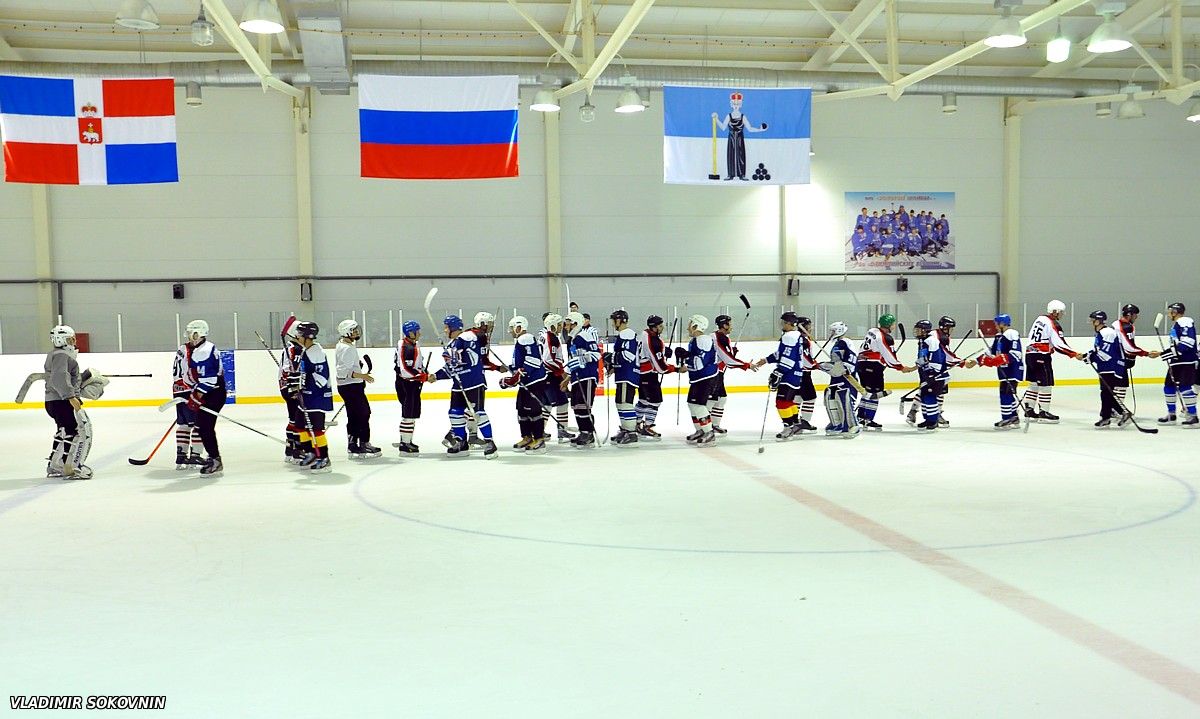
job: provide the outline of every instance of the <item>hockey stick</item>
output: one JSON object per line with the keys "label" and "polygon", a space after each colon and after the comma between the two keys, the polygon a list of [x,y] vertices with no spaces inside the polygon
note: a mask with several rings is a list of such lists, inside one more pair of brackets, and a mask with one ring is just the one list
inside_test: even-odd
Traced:
{"label": "hockey stick", "polygon": [[907,341],[907,336],[906,329],[903,323],[897,322],[896,326],[901,337],[901,341],[894,351],[894,353],[898,353],[899,351]]}
{"label": "hockey stick", "polygon": [[256,329],[254,333],[261,344],[278,367],[282,368],[282,365],[279,359],[275,357],[271,348],[260,333]]}
{"label": "hockey stick", "polygon": [[[226,420],[266,438],[278,443],[286,446],[285,440],[272,436],[250,426],[217,412],[206,406],[201,405],[198,409],[219,418]],[[164,403],[158,407],[160,412],[164,412],[171,407],[186,402],[186,400],[179,398],[175,398]]]}
{"label": "hockey stick", "polygon": [[[682,373],[678,372],[677,373],[676,415],[676,426],[680,426],[681,403]],[[682,326],[680,329],[680,336],[678,344],[682,345]],[[688,305],[685,301],[684,312],[686,315]],[[676,361],[679,362],[679,356],[677,351],[676,356]]]}
{"label": "hockey stick", "polygon": [[170,434],[176,427],[176,422],[172,422],[170,426],[148,456],[144,459],[138,460],[139,459],[128,458],[128,462],[132,465],[138,466],[142,466],[147,464],[165,441]]}
{"label": "hockey stick", "polygon": [[765,451],[765,445],[764,441],[765,433],[765,426],[771,402],[771,398],[775,391],[769,389],[766,401],[762,423],[760,430],[760,438],[759,445],[757,449],[757,454],[763,454]]}
{"label": "hockey stick", "polygon": [[1164,317],[1163,313],[1157,313],[1153,326],[1155,330],[1156,337],[1160,346],[1160,351],[1165,352],[1165,347],[1159,325],[1163,322]]}
{"label": "hockey stick", "polygon": [[148,373],[142,374],[104,374],[103,376],[107,378],[149,378],[153,376],[152,374]]}
{"label": "hockey stick", "polygon": [[1158,434],[1159,429],[1155,427],[1147,428],[1143,428],[1137,423],[1136,419],[1120,399],[1117,398],[1114,389],[1111,384],[1106,381],[1102,373],[1098,371],[1093,363],[1089,360],[1087,363],[1096,373],[1102,385],[1112,394],[1114,402],[1124,415],[1128,415],[1130,421],[1139,432],[1147,434]]}
{"label": "hockey stick", "polygon": [[745,307],[746,311],[743,321],[739,329],[737,337],[733,344],[735,348],[739,343],[751,312],[751,304],[745,294],[739,294],[739,298]]}
{"label": "hockey stick", "polygon": [[28,392],[34,382],[44,380],[47,374],[43,372],[33,373],[27,376],[17,394],[15,400],[18,404],[23,403]]}

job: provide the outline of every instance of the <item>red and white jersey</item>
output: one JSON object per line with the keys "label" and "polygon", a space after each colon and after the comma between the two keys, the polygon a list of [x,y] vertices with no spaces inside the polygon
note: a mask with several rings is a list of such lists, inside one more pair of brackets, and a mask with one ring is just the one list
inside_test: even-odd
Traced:
{"label": "red and white jersey", "polygon": [[745,370],[750,369],[750,364],[736,357],[736,348],[733,347],[729,336],[721,332],[712,333],[719,371],[723,372],[729,367]]}
{"label": "red and white jersey", "polygon": [[557,377],[562,377],[565,370],[565,352],[559,337],[555,332],[542,329],[537,336],[539,349],[543,363],[547,372]]}
{"label": "red and white jersey", "polygon": [[876,327],[868,330],[863,340],[858,357],[858,363],[867,362],[874,362],[882,364],[893,369],[898,369],[903,366],[896,356],[892,346],[894,341],[889,333],[885,332],[881,329]]}
{"label": "red and white jersey", "polygon": [[190,343],[184,343],[178,347],[173,363],[172,374],[172,393],[179,393],[190,392],[196,384],[196,377],[190,367],[190,361],[192,350]]}
{"label": "red and white jersey", "polygon": [[1062,334],[1062,329],[1060,325],[1046,315],[1040,315],[1035,321],[1031,327],[1026,354],[1050,354],[1058,352],[1074,358],[1079,355],[1066,342]]}
{"label": "red and white jersey", "polygon": [[280,366],[278,374],[279,386],[281,390],[286,389],[290,377],[298,373],[301,359],[304,353],[304,348],[297,344],[289,338],[285,347],[281,353]]}
{"label": "red and white jersey", "polygon": [[818,368],[818,364],[816,359],[812,352],[814,344],[809,336],[801,331],[800,344],[801,354],[800,358],[802,371],[811,371]]}
{"label": "red and white jersey", "polygon": [[400,380],[424,381],[427,375],[425,366],[418,342],[405,336],[397,343],[394,358],[395,372]]}
{"label": "red and white jersey", "polygon": [[1112,327],[1118,332],[1120,343],[1126,357],[1148,356],[1148,351],[1143,349],[1136,345],[1136,341],[1135,328],[1133,323],[1119,318],[1112,323]]}
{"label": "red and white jersey", "polygon": [[673,370],[664,356],[665,346],[660,336],[651,334],[645,330],[640,333],[638,341],[638,361],[640,374],[648,374],[652,373],[665,374]]}

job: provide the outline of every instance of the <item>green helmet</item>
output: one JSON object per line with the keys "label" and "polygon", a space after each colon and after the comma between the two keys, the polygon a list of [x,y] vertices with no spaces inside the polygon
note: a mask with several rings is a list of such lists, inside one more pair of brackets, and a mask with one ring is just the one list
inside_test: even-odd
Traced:
{"label": "green helmet", "polygon": [[881,327],[890,327],[896,324],[896,318],[893,314],[887,313],[880,316],[878,320],[878,325]]}

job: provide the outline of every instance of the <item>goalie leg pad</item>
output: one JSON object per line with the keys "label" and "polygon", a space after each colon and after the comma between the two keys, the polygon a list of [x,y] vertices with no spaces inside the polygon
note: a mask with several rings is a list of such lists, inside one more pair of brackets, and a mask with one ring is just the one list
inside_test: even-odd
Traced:
{"label": "goalie leg pad", "polygon": [[77,426],[77,430],[68,450],[66,463],[78,469],[83,466],[90,452],[92,441],[92,426],[86,411],[81,409],[74,413]]}

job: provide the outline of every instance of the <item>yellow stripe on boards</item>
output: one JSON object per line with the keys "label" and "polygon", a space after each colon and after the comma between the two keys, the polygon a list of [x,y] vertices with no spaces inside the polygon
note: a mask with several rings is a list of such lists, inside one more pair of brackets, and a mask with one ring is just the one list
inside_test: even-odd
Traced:
{"label": "yellow stripe on boards", "polygon": [[[84,407],[157,407],[168,399],[95,400],[86,402]],[[261,396],[237,396],[235,404],[284,404],[280,395]],[[949,384],[950,388],[997,388],[997,380],[983,380],[954,381]],[[0,410],[43,409],[42,402],[29,401],[20,404],[13,402],[0,402]],[[766,385],[730,386],[726,385],[727,393],[757,393],[767,391]],[[1098,386],[1098,379],[1058,379],[1055,386]],[[917,382],[885,383],[888,390],[907,390],[920,386]],[[488,398],[515,398],[516,390],[488,390]],[[449,400],[451,392],[428,392],[421,395],[423,400]],[[393,394],[369,394],[368,399],[373,402],[398,402]],[[686,385],[681,388],[663,386],[662,391],[664,395],[687,394],[688,389]],[[1162,384],[1163,378],[1134,378],[1134,384]],[[815,389],[823,391],[828,384],[814,384]],[[607,395],[614,395],[616,390],[608,389]],[[1021,386],[1028,384],[1022,381]]]}

